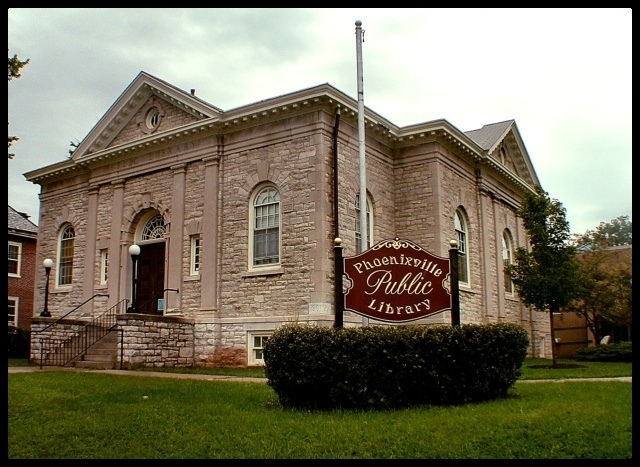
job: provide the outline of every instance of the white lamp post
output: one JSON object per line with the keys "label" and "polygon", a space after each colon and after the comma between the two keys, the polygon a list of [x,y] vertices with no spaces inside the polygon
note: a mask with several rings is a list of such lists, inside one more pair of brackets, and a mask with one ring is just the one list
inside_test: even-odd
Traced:
{"label": "white lamp post", "polygon": [[132,259],[132,295],[131,304],[129,308],[127,309],[127,313],[137,313],[136,298],[136,293],[137,271],[137,258],[141,251],[139,245],[134,244],[129,247],[129,253]]}
{"label": "white lamp post", "polygon": [[50,272],[53,265],[53,260],[47,258],[43,261],[43,265],[45,269],[46,277],[45,293],[44,302],[44,308],[40,315],[42,317],[50,317],[51,315],[48,309],[48,302],[49,282]]}

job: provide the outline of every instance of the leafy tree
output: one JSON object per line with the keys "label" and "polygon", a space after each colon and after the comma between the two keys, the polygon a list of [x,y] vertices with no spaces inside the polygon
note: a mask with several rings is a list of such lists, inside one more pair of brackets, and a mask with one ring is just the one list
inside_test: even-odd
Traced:
{"label": "leafy tree", "polygon": [[524,304],[539,311],[545,311],[549,313],[552,344],[553,365],[556,366],[554,325],[552,315],[572,301],[576,294],[579,280],[578,270],[579,266],[576,257],[576,247],[570,244],[569,224],[566,218],[566,210],[558,200],[553,199],[538,185],[533,192],[526,193],[517,214],[522,219],[528,235],[530,250],[524,247],[517,248],[514,254],[514,263],[505,269],[511,278],[518,293]]}
{"label": "leafy tree", "polygon": [[624,250],[607,248],[608,241],[591,243],[591,249],[578,254],[580,280],[577,297],[566,307],[566,311],[573,311],[584,318],[597,346],[605,333],[602,329],[607,325],[632,327],[632,274],[631,255],[626,256]]}
{"label": "leafy tree", "polygon": [[[17,79],[21,77],[21,69],[29,63],[29,59],[23,61],[19,60],[17,55],[15,53],[12,58],[10,55],[8,58],[8,82],[15,78]],[[8,148],[11,148],[12,144],[19,139],[17,136],[13,136],[9,134],[8,137]],[[12,153],[8,153],[8,158],[11,159],[16,155]]]}
{"label": "leafy tree", "polygon": [[599,247],[607,247],[627,245],[632,245],[632,223],[629,219],[629,215],[623,215],[613,219],[609,223],[601,222],[595,230],[587,230],[583,235],[577,234],[574,235],[574,241],[579,250],[583,251],[593,249]]}

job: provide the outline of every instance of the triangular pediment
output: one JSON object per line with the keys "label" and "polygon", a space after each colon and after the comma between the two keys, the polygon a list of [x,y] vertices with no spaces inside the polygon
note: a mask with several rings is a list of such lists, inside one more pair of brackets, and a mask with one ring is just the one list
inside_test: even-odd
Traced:
{"label": "triangular pediment", "polygon": [[193,92],[190,94],[142,71],[112,105],[73,152],[72,159],[79,160],[88,157],[92,154],[106,149],[163,133],[202,120],[216,118],[221,114],[222,110],[196,97]]}
{"label": "triangular pediment", "polygon": [[488,158],[497,166],[516,176],[531,186],[540,184],[527,151],[514,120],[508,120],[508,121],[485,125],[481,129],[470,131],[465,133],[485,151]]}

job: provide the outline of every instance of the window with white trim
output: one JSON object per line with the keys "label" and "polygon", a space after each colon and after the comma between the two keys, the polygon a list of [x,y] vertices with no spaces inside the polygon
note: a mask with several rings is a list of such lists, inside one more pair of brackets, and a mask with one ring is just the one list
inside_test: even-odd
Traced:
{"label": "window with white trim", "polygon": [[273,185],[268,185],[260,188],[252,199],[250,244],[251,259],[250,263],[252,267],[259,267],[276,265],[280,263],[281,221],[280,211],[281,203],[280,195],[277,189]]}
{"label": "window with white trim", "polygon": [[461,209],[458,209],[455,214],[454,220],[456,237],[458,244],[458,279],[459,283],[469,284],[469,266],[468,249],[467,226],[464,213]]}
{"label": "window with white trim", "polygon": [[191,245],[190,252],[191,250],[190,259],[190,275],[194,276],[199,275],[200,265],[200,250],[201,240],[199,235],[192,235],[191,238]]}
{"label": "window with white trim", "polygon": [[266,342],[271,335],[270,333],[258,333],[254,334],[249,334],[249,364],[264,364],[264,346]]}
{"label": "window with white trim", "polygon": [[8,297],[8,326],[17,326],[18,322],[18,309],[19,297]]}
{"label": "window with white trim", "polygon": [[[360,209],[360,194],[358,193],[355,200],[355,232],[356,254],[362,253],[361,243],[361,239],[362,235],[361,232]],[[366,207],[367,237],[367,250],[371,247],[372,243],[373,229],[373,224],[371,212],[371,205],[370,200],[367,194]]]}
{"label": "window with white trim", "polygon": [[108,281],[108,249],[99,250],[101,254],[100,267],[100,285],[106,285]]}
{"label": "window with white trim", "polygon": [[21,243],[9,241],[8,244],[8,277],[20,277],[21,271],[21,267],[22,245]]}
{"label": "window with white trim", "polygon": [[502,256],[503,260],[504,282],[504,289],[507,294],[514,294],[514,286],[511,277],[507,272],[507,268],[512,264],[512,243],[511,235],[508,229],[505,229],[502,236]]}
{"label": "window with white trim", "polygon": [[155,131],[159,126],[161,119],[161,115],[159,107],[152,106],[147,112],[145,118],[145,125],[149,132]]}
{"label": "window with white trim", "polygon": [[74,244],[75,246],[75,232],[73,226],[67,225],[62,228],[59,240],[58,269],[58,285],[63,286],[72,284],[73,274]]}
{"label": "window with white trim", "polygon": [[145,225],[142,232],[141,237],[141,242],[146,242],[160,239],[164,239],[165,233],[165,228],[164,219],[162,215],[158,214],[151,218]]}

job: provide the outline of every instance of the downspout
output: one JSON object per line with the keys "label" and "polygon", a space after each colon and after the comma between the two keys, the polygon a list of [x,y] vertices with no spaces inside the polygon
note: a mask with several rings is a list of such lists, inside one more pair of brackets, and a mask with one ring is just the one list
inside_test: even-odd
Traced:
{"label": "downspout", "polygon": [[343,328],[344,301],[343,284],[343,262],[341,240],[339,237],[339,219],[338,178],[338,138],[340,119],[340,107],[336,107],[336,116],[333,137],[333,195],[334,201],[333,205],[334,217],[334,293],[335,297],[334,306],[334,328]]}
{"label": "downspout", "polygon": [[339,237],[338,206],[338,137],[340,121],[340,109],[339,105],[336,109],[336,113],[333,137],[333,193],[334,207],[333,205],[334,213],[334,239]]}

